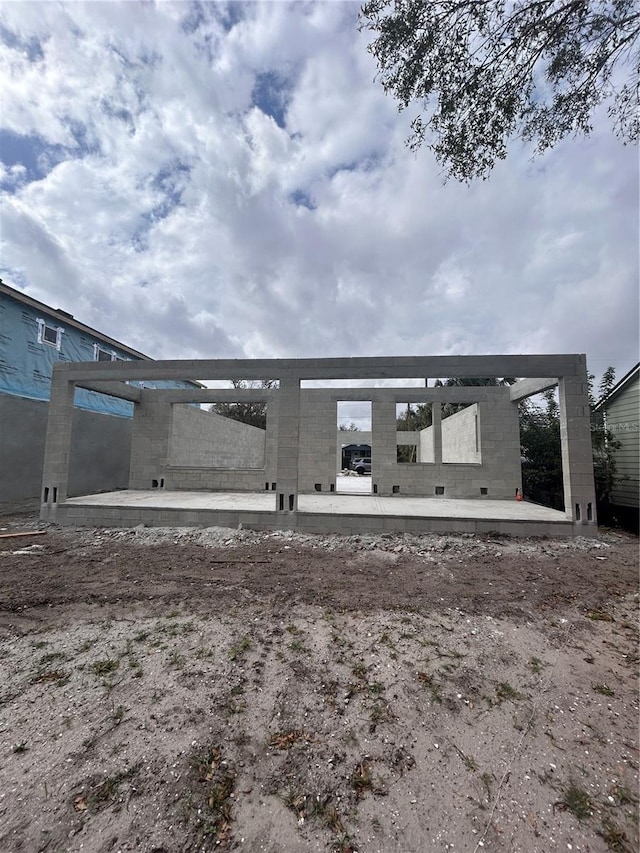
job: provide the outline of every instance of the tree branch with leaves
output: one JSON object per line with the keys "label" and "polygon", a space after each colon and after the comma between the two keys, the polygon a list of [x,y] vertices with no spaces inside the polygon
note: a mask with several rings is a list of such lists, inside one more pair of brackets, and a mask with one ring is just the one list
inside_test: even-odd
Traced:
{"label": "tree branch with leaves", "polygon": [[625,142],[637,142],[640,134],[638,107],[638,71],[640,64],[640,10],[635,0],[424,0],[368,0],[360,10],[360,28],[376,35],[367,48],[376,59],[383,88],[395,97],[402,111],[417,103],[421,109],[412,122],[408,146],[415,150],[424,144],[431,149],[450,177],[465,181],[487,177],[497,160],[505,159],[512,137],[535,143],[538,154],[554,146],[564,137],[591,132],[593,111],[605,101],[614,131]]}

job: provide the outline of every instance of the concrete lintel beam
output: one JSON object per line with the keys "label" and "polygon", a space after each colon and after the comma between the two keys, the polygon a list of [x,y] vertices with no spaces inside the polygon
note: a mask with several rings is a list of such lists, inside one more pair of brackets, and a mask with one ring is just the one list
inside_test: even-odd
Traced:
{"label": "concrete lintel beam", "polygon": [[520,380],[510,387],[510,398],[511,402],[517,402],[555,387],[558,385],[558,378],[529,378]]}
{"label": "concrete lintel beam", "polygon": [[141,399],[141,391],[139,388],[132,386],[120,381],[93,381],[81,380],[76,382],[77,387],[125,400],[136,403],[139,403]]}
{"label": "concrete lintel beam", "polygon": [[293,380],[415,378],[427,376],[454,378],[477,378],[503,376],[536,377],[543,376],[575,376],[584,371],[585,356],[577,354],[562,355],[500,355],[367,358],[368,357],[315,359],[236,359],[106,362],[71,363],[68,369],[69,379],[76,380],[134,380],[155,380],[278,379],[289,378]]}
{"label": "concrete lintel beam", "polygon": [[186,389],[157,389],[145,389],[145,393],[152,393],[155,398],[167,403],[192,403],[241,402],[266,402],[275,399],[279,389],[203,389],[199,390],[194,388],[193,392]]}
{"label": "concrete lintel beam", "polygon": [[394,388],[346,388],[337,390],[333,389],[303,389],[303,394],[312,394],[325,395],[333,402],[344,401],[370,401],[381,402],[391,400],[397,403],[426,403],[430,402],[455,403],[473,403],[481,401],[488,401],[508,397],[509,389],[505,386],[458,386],[456,387],[440,387],[427,389],[418,387]]}

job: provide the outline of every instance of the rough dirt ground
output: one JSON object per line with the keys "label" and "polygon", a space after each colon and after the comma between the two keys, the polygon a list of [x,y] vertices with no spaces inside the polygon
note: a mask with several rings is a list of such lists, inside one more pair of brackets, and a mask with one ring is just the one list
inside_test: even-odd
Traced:
{"label": "rough dirt ground", "polygon": [[[0,540],[0,851],[193,851],[202,850],[386,852],[437,851],[635,851],[638,847],[638,539],[610,532],[597,539],[566,542],[463,536],[311,536],[216,529],[83,530],[48,527],[45,536]],[[0,508],[3,532],[39,528],[28,507]]]}

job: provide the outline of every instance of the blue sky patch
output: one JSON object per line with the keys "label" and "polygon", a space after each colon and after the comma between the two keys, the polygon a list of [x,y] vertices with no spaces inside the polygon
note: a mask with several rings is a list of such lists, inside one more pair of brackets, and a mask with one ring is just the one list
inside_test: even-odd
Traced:
{"label": "blue sky patch", "polygon": [[286,110],[288,104],[291,85],[273,70],[257,74],[252,93],[252,101],[263,113],[272,117],[279,127],[285,128]]}
{"label": "blue sky patch", "polygon": [[316,210],[316,205],[308,194],[302,190],[296,190],[288,196],[296,206],[304,207],[310,210]]}
{"label": "blue sky patch", "polygon": [[31,62],[41,61],[44,57],[41,41],[34,36],[27,39],[21,39],[19,35],[0,24],[0,42],[4,43],[10,48],[23,51]]}
{"label": "blue sky patch", "polygon": [[66,156],[66,150],[64,146],[47,144],[43,138],[35,135],[23,135],[17,134],[10,130],[2,129],[0,133],[0,159],[7,168],[20,164],[26,168],[26,178],[28,182],[41,179],[58,163],[64,160]]}

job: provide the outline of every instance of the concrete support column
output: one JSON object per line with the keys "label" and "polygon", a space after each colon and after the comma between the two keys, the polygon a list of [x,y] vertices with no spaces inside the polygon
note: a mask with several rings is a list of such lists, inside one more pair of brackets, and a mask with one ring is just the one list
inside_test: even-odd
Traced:
{"label": "concrete support column", "polygon": [[129,489],[138,489],[171,488],[171,484],[165,482],[169,461],[172,418],[172,405],[164,400],[162,395],[148,390],[142,390],[139,403],[135,404],[132,432],[130,463]]}
{"label": "concrete support column", "polygon": [[438,464],[442,464],[442,422],[441,418],[442,404],[439,402],[432,402],[433,445],[434,463]]}
{"label": "concrete support column", "polygon": [[559,378],[559,401],[563,478],[565,508],[566,516],[577,524],[596,525],[596,509],[590,419],[586,365],[585,363],[580,375]]}
{"label": "concrete support column", "polygon": [[72,433],[75,384],[66,378],[66,365],[54,365],[49,406],[45,446],[41,500],[42,506],[42,517],[52,517],[55,513],[55,506],[67,498]]}
{"label": "concrete support column", "polygon": [[374,489],[380,495],[389,495],[393,493],[393,475],[397,467],[396,410],[396,404],[394,399],[372,401],[372,477]]}
{"label": "concrete support column", "polygon": [[300,382],[298,378],[280,378],[280,385],[278,395],[278,429],[276,511],[287,512],[293,512],[297,510],[298,502],[298,473],[300,417]]}
{"label": "concrete support column", "polygon": [[266,421],[265,450],[265,485],[268,485],[268,490],[275,490],[276,486],[277,472],[278,425],[278,402],[276,396],[271,396],[267,402]]}

